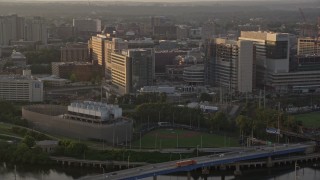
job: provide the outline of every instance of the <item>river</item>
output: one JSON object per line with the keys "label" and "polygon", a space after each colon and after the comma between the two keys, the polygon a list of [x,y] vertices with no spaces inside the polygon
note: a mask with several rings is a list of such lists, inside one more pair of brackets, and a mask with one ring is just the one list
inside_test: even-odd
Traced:
{"label": "river", "polygon": [[[91,169],[68,167],[50,166],[52,167],[40,166],[16,166],[16,172],[14,166],[10,166],[5,164],[6,163],[1,163],[0,168],[0,180],[71,180],[86,176],[87,175],[92,175],[104,172],[102,169]],[[277,168],[269,169],[261,169],[247,170],[243,171],[243,175],[238,177],[234,177],[231,171],[225,171],[215,174],[209,175],[208,180],[223,180],[221,179],[230,180],[295,180],[295,174],[294,167],[292,166],[290,167]],[[305,166],[298,168],[297,173],[297,180],[320,180],[320,163],[315,165],[311,165]],[[175,175],[163,176],[159,176],[156,180],[186,180],[187,178],[182,174],[177,174]],[[201,175],[196,173],[192,176],[198,177],[202,179]],[[154,178],[146,178],[146,180],[151,180]]]}

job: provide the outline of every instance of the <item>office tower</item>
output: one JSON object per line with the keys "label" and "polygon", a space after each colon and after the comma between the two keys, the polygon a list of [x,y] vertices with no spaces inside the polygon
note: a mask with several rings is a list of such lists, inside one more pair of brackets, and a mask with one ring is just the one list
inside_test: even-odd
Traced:
{"label": "office tower", "polygon": [[308,38],[298,38],[298,44],[297,51],[298,49],[297,55],[320,55],[320,41],[319,39],[317,43],[317,40],[314,38],[310,38],[306,37]]}
{"label": "office tower", "polygon": [[12,41],[16,41],[24,38],[24,27],[25,19],[16,15],[10,15],[8,16],[0,16],[0,46],[3,46],[10,45],[11,40]]}
{"label": "office tower", "polygon": [[286,33],[260,32],[262,31],[242,31],[239,40],[245,40],[252,41],[255,47],[255,54],[257,77],[257,83],[261,85],[272,84],[272,78],[270,78],[273,74],[280,73],[285,73],[289,72],[289,35]]}
{"label": "office tower", "polygon": [[104,70],[106,68],[105,61],[105,53],[104,49],[105,45],[105,39],[108,38],[104,35],[99,34],[96,36],[92,36],[89,41],[90,57],[91,61],[94,63],[96,63],[102,66]]}
{"label": "office tower", "polygon": [[80,61],[85,62],[89,60],[89,53],[88,44],[84,43],[67,43],[65,46],[60,48],[61,55],[61,59],[59,59],[63,62],[71,62]]}
{"label": "office tower", "polygon": [[206,73],[207,83],[209,84],[228,89],[229,91],[246,92],[251,92],[255,85],[254,80],[254,50],[253,43],[249,41],[243,40],[238,41],[219,38],[215,38],[210,40],[207,45],[207,66]]}
{"label": "office tower", "polygon": [[116,88],[120,94],[135,93],[139,89],[144,86],[149,86],[153,84],[154,76],[154,53],[153,49],[127,49],[129,50],[124,50],[120,53],[111,53],[111,71],[112,83]]}
{"label": "office tower", "polygon": [[25,32],[25,41],[31,41],[40,42],[45,45],[46,43],[47,45],[48,37],[47,26],[44,20],[40,17],[33,17],[35,18],[26,21]]}
{"label": "office tower", "polygon": [[124,49],[128,49],[128,42],[123,40],[124,39],[118,38],[113,38],[111,39],[106,39],[105,42],[104,49],[105,59],[106,69],[105,67],[106,78],[111,78],[111,53],[119,53]]}

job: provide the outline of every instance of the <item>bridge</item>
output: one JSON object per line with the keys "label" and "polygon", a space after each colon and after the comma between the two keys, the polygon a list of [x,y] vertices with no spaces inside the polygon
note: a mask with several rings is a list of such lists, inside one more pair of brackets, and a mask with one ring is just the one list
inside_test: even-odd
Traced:
{"label": "bridge", "polygon": [[[104,174],[100,175],[92,176],[81,178],[81,180],[101,180],[105,179],[110,180],[117,180],[124,179],[131,180],[152,177],[156,179],[158,175],[162,175],[180,172],[188,172],[188,179],[191,179],[190,171],[197,169],[210,167],[215,166],[231,164],[236,163],[241,161],[252,160],[256,159],[267,158],[267,166],[272,163],[271,157],[276,156],[285,155],[293,153],[306,153],[313,152],[315,145],[314,143],[307,143],[303,144],[299,144],[283,145],[272,146],[260,148],[254,148],[247,150],[236,152],[214,155],[204,156],[192,158],[197,163],[190,165],[177,167],[175,163],[184,160],[166,162],[138,167]],[[240,166],[239,163],[236,167],[236,171],[240,171]]]}
{"label": "bridge", "polygon": [[[127,165],[127,161],[105,161],[91,160],[79,159],[67,157],[60,157],[50,156],[50,159],[55,161],[63,165],[67,165],[72,166],[70,165],[88,166],[96,167],[113,166],[117,166],[122,167],[122,166],[126,167]],[[139,166],[146,165],[149,163],[141,162],[133,162],[129,164],[133,167]]]}

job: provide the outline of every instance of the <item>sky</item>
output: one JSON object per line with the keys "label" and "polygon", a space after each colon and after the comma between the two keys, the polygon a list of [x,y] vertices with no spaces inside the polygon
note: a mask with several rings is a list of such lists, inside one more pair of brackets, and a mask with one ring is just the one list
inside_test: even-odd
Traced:
{"label": "sky", "polygon": [[[5,2],[22,1],[29,1],[27,2],[34,1],[67,1],[107,1],[105,2],[112,1],[137,1],[154,2],[186,2],[186,1],[190,2],[195,1],[195,2],[204,1],[267,1],[265,0],[0,0],[0,2],[5,1]],[[315,0],[266,0],[269,1],[317,1]]]}

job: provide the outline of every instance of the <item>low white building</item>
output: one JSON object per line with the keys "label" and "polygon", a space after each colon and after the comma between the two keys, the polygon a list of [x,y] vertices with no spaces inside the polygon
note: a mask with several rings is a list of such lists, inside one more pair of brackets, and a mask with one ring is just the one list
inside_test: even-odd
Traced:
{"label": "low white building", "polygon": [[42,102],[43,100],[43,83],[40,81],[27,76],[15,75],[3,75],[1,76],[0,77],[0,99],[2,99],[10,101],[21,101],[38,102]]}
{"label": "low white building", "polygon": [[84,101],[82,102],[76,102],[70,103],[72,104],[68,106],[68,113],[70,114],[79,116],[79,118],[84,117],[96,122],[101,122],[108,121],[122,117],[122,108],[121,108],[117,105],[111,105],[104,103],[89,101]]}

